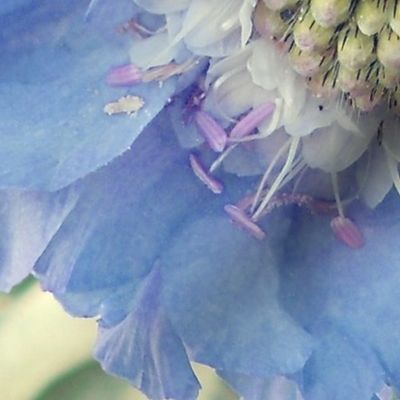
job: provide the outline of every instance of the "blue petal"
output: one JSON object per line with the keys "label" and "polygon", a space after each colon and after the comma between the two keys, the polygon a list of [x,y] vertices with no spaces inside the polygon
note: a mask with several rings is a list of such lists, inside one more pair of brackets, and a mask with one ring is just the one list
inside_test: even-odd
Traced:
{"label": "blue petal", "polygon": [[244,400],[300,400],[300,393],[295,382],[288,379],[282,376],[275,376],[267,379],[254,377],[251,376],[219,371],[219,373],[233,388],[241,396],[240,398]]}
{"label": "blue petal", "polygon": [[[174,91],[174,81],[170,80],[160,88],[158,84],[142,86],[130,90],[107,87],[105,77],[111,66],[128,62],[129,35],[118,33],[118,26],[135,14],[136,8],[131,1],[102,2],[90,15],[90,19],[84,20],[88,1],[71,0],[67,2],[46,1],[32,1],[28,6],[14,9],[12,13],[0,16],[0,116],[2,123],[0,131],[0,186],[14,185],[53,190],[59,189],[103,165],[126,150],[164,105]],[[108,116],[102,111],[105,105],[129,93],[143,97],[147,107],[133,116]]]}
{"label": "blue petal", "polygon": [[0,191],[0,285],[0,291],[8,291],[30,273],[35,263],[73,206],[76,200],[73,194],[51,196],[44,193],[11,189]]}
{"label": "blue petal", "polygon": [[249,375],[264,377],[280,373],[292,373],[302,368],[312,349],[313,341],[279,306],[277,297],[279,286],[277,267],[280,243],[287,230],[288,218],[277,219],[274,224],[276,239],[270,238],[270,242],[259,242],[237,228],[218,210],[210,216],[203,209],[202,213],[189,219],[173,239],[161,259],[164,277],[164,296],[171,319],[178,332],[190,349],[192,359],[225,371],[234,371]]}
{"label": "blue petal", "polygon": [[195,400],[200,387],[193,373],[183,345],[180,339],[174,331],[160,303],[159,297],[161,284],[161,277],[159,268],[155,267],[151,273],[145,278],[134,296],[135,300],[131,311],[124,321],[112,328],[101,328],[99,334],[95,355],[107,372],[126,378],[153,400],[171,399],[182,400]]}
{"label": "blue petal", "polygon": [[165,112],[155,120],[135,143],[131,151],[67,190],[79,193],[79,200],[37,264],[35,270],[45,288],[56,293],[71,313],[78,315],[96,315],[101,312],[105,323],[113,324],[124,318],[130,307],[129,295],[148,273],[173,234],[180,225],[202,201],[212,199],[212,195],[197,182],[188,166],[187,155],[179,147],[166,120],[167,116]]}
{"label": "blue petal", "polygon": [[24,6],[28,5],[34,0],[3,0],[0,4],[0,15],[4,14],[9,13],[18,8]]}
{"label": "blue petal", "polygon": [[354,340],[350,337],[342,332],[336,332],[333,328],[328,326],[314,330],[314,334],[320,336],[320,344],[304,368],[304,391],[306,400],[333,400],[337,399],[344,400],[362,399],[369,400],[374,392],[379,392],[383,385],[383,370],[372,350],[366,346],[362,341]]}
{"label": "blue petal", "polygon": [[[167,113],[162,113],[136,142],[129,153],[69,189],[80,194],[77,203],[34,268],[45,288],[53,292],[74,315],[101,315],[103,324],[109,327],[121,321],[132,308],[132,296],[159,258],[165,278],[165,298],[177,332],[189,346],[196,360],[227,370],[237,370],[244,373],[256,373],[262,376],[274,373],[293,372],[302,367],[311,352],[312,340],[279,306],[276,297],[279,285],[276,269],[276,250],[256,241],[232,225],[222,211],[225,198],[217,199],[198,182],[188,167],[187,156],[170,133],[172,129],[167,124]],[[287,223],[276,221],[282,236],[287,230]]]}
{"label": "blue petal", "polygon": [[[358,380],[358,386],[370,389],[375,378],[383,380],[381,371],[376,368],[376,359],[385,371],[386,377],[396,385],[400,385],[400,344],[398,332],[400,331],[400,292],[399,288],[400,276],[400,259],[397,251],[400,232],[400,203],[397,196],[392,194],[379,208],[371,212],[359,206],[349,212],[365,235],[366,243],[362,249],[352,250],[335,240],[329,228],[329,222],[322,218],[299,215],[293,226],[293,231],[286,249],[287,258],[281,269],[283,285],[281,289],[281,297],[287,309],[297,320],[317,337],[321,338],[321,346],[315,356],[315,363],[323,364],[326,368],[316,368],[306,367],[308,379],[314,374],[313,380],[324,382],[324,395],[320,393],[318,399],[331,399],[336,390],[337,378],[342,372],[338,370],[341,361],[353,366],[343,378],[348,391],[348,398],[364,398],[354,381]],[[341,343],[336,355],[332,349],[333,337],[337,343],[339,331],[344,341],[351,339],[352,343]],[[332,327],[321,333],[317,328],[322,321]],[[346,352],[352,354],[351,358],[345,359]],[[359,371],[363,362],[366,372]],[[369,349],[375,355],[375,359],[365,349]],[[362,343],[362,349],[357,348]]]}

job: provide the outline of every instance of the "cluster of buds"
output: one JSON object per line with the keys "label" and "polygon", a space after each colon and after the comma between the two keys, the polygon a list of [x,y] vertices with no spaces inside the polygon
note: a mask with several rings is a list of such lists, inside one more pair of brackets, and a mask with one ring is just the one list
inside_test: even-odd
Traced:
{"label": "cluster of buds", "polygon": [[307,79],[310,88],[317,96],[342,97],[360,111],[370,111],[379,104],[387,106],[400,115],[400,3],[396,0],[259,0],[255,14],[255,25],[258,32],[264,36],[272,37],[279,47],[287,51],[294,69]]}

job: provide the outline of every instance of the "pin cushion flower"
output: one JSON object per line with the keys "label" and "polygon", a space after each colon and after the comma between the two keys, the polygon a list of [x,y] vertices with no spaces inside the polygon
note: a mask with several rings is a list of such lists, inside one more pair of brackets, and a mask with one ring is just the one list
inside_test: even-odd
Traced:
{"label": "pin cushion flower", "polygon": [[383,398],[382,388],[397,388],[400,381],[399,307],[400,256],[397,252],[400,223],[399,131],[400,17],[397,1],[359,0],[162,0],[75,1],[63,2],[24,0],[0,4],[0,116],[1,251],[0,282],[5,291],[32,272],[74,317],[97,317],[100,330],[94,354],[107,372],[127,379],[152,399],[196,399],[200,387],[189,362],[198,362],[213,367],[245,400],[268,398],[318,400]]}

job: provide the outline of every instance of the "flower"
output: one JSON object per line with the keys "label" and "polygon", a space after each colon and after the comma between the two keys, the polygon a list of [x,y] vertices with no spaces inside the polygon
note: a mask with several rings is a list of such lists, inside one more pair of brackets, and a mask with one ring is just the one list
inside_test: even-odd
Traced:
{"label": "flower", "polygon": [[[24,1],[0,6],[1,46],[1,127],[2,241],[1,285],[5,291],[32,271],[73,316],[99,318],[99,334],[94,355],[108,372],[126,378],[153,399],[195,399],[200,388],[189,361],[211,365],[246,399],[256,400],[270,396],[303,396],[304,400],[369,399],[387,384],[397,388],[400,378],[398,259],[396,248],[400,202],[390,188],[399,188],[397,122],[397,78],[385,83],[367,73],[361,84],[352,74],[355,61],[362,77],[364,63],[378,77],[392,66],[381,46],[395,45],[379,30],[375,32],[364,20],[371,15],[362,8],[366,2],[323,2],[312,0],[309,6],[291,1],[188,0],[89,2],[71,1],[67,3]],[[385,2],[384,21],[396,41],[397,11]],[[301,25],[312,18],[321,35],[308,37]],[[359,50],[359,37],[368,44],[371,36],[376,45],[366,53]]]}

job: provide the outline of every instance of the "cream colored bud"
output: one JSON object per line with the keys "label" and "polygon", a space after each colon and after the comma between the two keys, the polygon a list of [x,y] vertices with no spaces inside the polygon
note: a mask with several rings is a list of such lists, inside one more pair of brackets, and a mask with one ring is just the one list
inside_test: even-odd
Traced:
{"label": "cream colored bud", "polygon": [[311,5],[311,12],[314,18],[318,24],[324,27],[335,27],[344,22],[349,18],[349,14],[352,0],[311,0],[310,7]]}
{"label": "cream colored bud", "polygon": [[362,33],[369,36],[373,35],[379,32],[384,26],[387,22],[387,9],[382,2],[375,0],[361,0],[357,6],[355,16],[357,24]]}
{"label": "cream colored bud", "polygon": [[306,12],[302,17],[297,20],[295,24],[293,29],[294,39],[296,44],[299,48],[303,50],[314,51],[324,51],[327,49],[334,34],[334,28],[325,28],[318,24],[310,12]]}
{"label": "cream colored bud", "polygon": [[281,10],[295,6],[298,1],[299,0],[265,0],[263,1],[268,8],[272,10],[277,10],[275,11]]}
{"label": "cream colored bud", "polygon": [[305,77],[309,77],[313,76],[319,72],[323,66],[325,59],[324,55],[316,52],[310,51],[304,51],[295,46],[290,53],[290,59],[294,69],[296,72]]}
{"label": "cream colored bud", "polygon": [[346,93],[351,93],[352,97],[361,96],[368,94],[372,89],[373,84],[370,79],[371,79],[371,73],[370,68],[366,68],[357,71],[349,69],[341,65],[339,69],[338,77],[337,82],[342,91]]}
{"label": "cream colored bud", "polygon": [[374,58],[374,38],[363,34],[358,28],[353,26],[348,28],[340,33],[337,46],[337,56],[340,63],[349,69],[357,70],[366,67]]}
{"label": "cream colored bud", "polygon": [[400,4],[398,0],[394,0],[393,4],[390,11],[389,10],[390,20],[390,26],[396,34],[400,36]]}
{"label": "cream colored bud", "polygon": [[377,49],[377,53],[379,61],[387,68],[392,69],[396,69],[400,68],[400,38],[392,29],[388,27],[379,35]]}
{"label": "cream colored bud", "polygon": [[329,70],[331,71],[321,72],[309,79],[308,86],[311,92],[317,97],[327,99],[334,99],[338,97],[340,92],[338,87],[337,82],[336,74],[334,70]]}
{"label": "cream colored bud", "polygon": [[268,36],[277,38],[281,38],[285,33],[288,29],[288,24],[280,17],[280,12],[269,9],[266,6],[263,2],[259,2],[255,10],[254,17],[254,25],[258,33],[264,37]]}
{"label": "cream colored bud", "polygon": [[389,89],[393,89],[394,88],[398,85],[400,84],[400,69],[388,68],[387,68],[383,66],[379,69],[379,82],[385,87]]}
{"label": "cream colored bud", "polygon": [[370,93],[362,96],[356,97],[353,99],[355,105],[360,111],[365,112],[371,112],[381,101],[383,97],[384,91],[384,89],[380,86],[377,87],[370,91]]}

